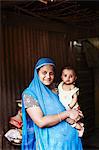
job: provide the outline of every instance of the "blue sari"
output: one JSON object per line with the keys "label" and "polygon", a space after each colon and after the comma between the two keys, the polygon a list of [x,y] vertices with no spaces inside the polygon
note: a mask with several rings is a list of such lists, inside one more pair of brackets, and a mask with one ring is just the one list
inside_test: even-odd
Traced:
{"label": "blue sari", "polygon": [[24,94],[28,95],[33,97],[33,99],[37,100],[41,109],[42,109],[44,115],[52,115],[57,114],[63,111],[65,111],[65,109],[60,102],[59,99],[58,95],[54,93],[40,81],[37,71],[37,69],[47,64],[55,65],[54,64],[54,63],[51,59],[47,58],[41,58],[37,63],[35,67],[34,73],[34,77],[28,88],[24,90],[23,94],[22,95],[22,116],[23,120],[22,137],[22,150],[80,150],[84,149],[82,147],[81,139],[78,137],[78,133],[76,129],[72,127],[67,122],[63,121],[56,125],[50,127],[40,128],[35,124],[27,114],[25,110],[24,103]]}

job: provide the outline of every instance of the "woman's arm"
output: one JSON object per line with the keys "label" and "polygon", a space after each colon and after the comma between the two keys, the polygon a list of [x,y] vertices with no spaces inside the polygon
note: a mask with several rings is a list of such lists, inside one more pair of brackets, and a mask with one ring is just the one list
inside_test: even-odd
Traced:
{"label": "woman's arm", "polygon": [[73,118],[71,119],[76,119],[78,117],[79,113],[78,111],[74,110],[70,110],[62,112],[58,114],[52,115],[43,116],[43,113],[39,106],[37,107],[30,107],[26,109],[26,110],[28,114],[34,122],[35,124],[41,128],[53,126],[59,123],[69,117]]}
{"label": "woman's arm", "polygon": [[60,114],[51,115],[43,116],[43,112],[42,111],[40,108],[41,107],[30,107],[26,109],[28,114],[34,122],[35,124],[41,128],[45,127],[49,127],[57,124],[68,117],[69,117],[69,113],[65,111],[60,113]]}
{"label": "woman's arm", "polygon": [[72,110],[65,111],[58,114],[52,115],[50,115],[44,116],[42,111],[37,101],[35,99],[34,100],[32,96],[26,95],[25,94],[23,95],[24,105],[28,114],[34,122],[34,123],[40,127],[41,128],[45,127],[49,127],[57,124],[63,120],[64,120],[69,117],[72,119],[76,119],[78,117],[79,113],[78,111],[74,110],[70,109]]}

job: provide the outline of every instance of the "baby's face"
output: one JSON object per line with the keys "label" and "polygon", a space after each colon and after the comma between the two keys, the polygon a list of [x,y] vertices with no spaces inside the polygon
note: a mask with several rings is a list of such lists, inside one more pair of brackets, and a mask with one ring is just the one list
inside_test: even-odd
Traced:
{"label": "baby's face", "polygon": [[77,78],[75,72],[72,70],[68,69],[64,69],[62,73],[62,76],[61,77],[63,82],[68,85],[69,84],[73,84]]}

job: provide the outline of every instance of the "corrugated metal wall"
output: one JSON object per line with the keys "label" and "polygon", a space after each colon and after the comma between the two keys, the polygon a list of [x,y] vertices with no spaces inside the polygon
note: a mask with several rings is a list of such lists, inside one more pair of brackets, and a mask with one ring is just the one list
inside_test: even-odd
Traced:
{"label": "corrugated metal wall", "polygon": [[[93,92],[94,92],[93,85],[92,77],[90,74],[90,70],[87,65],[85,61],[86,61],[84,56],[83,58],[83,54],[82,51],[67,48],[69,47],[68,42],[70,41],[69,37],[72,39],[77,39],[76,31],[75,33],[71,31],[69,32],[73,33],[73,35],[68,33],[66,35],[66,31],[62,31],[62,33],[58,27],[56,31],[55,29],[56,26],[53,26],[54,28],[49,30],[42,28],[40,28],[40,23],[37,27],[30,23],[17,23],[9,19],[9,24],[7,20],[3,23],[2,28],[2,46],[1,65],[2,63],[1,72],[1,96],[2,100],[1,109],[1,122],[0,131],[6,132],[6,131],[10,129],[9,122],[9,118],[17,113],[16,99],[20,99],[22,91],[27,87],[31,80],[33,76],[33,72],[34,66],[38,58],[43,57],[50,57],[54,59],[56,63],[57,73],[57,78],[59,75],[59,73],[62,67],[68,63],[76,65],[79,71],[79,82],[81,89],[81,99],[80,97],[82,107],[86,116],[85,121],[88,131],[93,128],[94,124],[93,119],[94,121],[94,111],[93,107],[88,107],[88,109],[86,112],[87,106],[87,99],[92,103],[88,105],[92,105],[94,101]],[[15,147],[9,144],[9,143],[4,137],[3,140],[3,144],[2,149],[12,150],[16,149],[20,149],[20,147]],[[90,85],[90,90],[86,91],[86,87],[89,87]],[[90,112],[90,108],[92,108],[92,114],[88,113]],[[91,93],[87,92],[91,91]],[[90,125],[90,121],[91,119],[91,123]],[[0,142],[1,144],[1,140],[0,138]],[[87,76],[86,74],[87,71]],[[90,75],[90,79],[89,76]]]}
{"label": "corrugated metal wall", "polygon": [[[40,30],[36,30],[31,26],[27,26],[19,25],[21,26],[10,25],[6,25],[6,24],[2,26],[2,59],[1,57],[2,63],[2,81],[1,85],[2,93],[1,91],[2,103],[2,107],[1,111],[2,117],[2,125],[3,123],[2,129],[4,133],[10,128],[9,125],[9,118],[17,113],[16,99],[20,99],[21,98],[21,94],[24,88],[28,85],[32,78],[33,74],[33,68],[36,61],[39,57],[50,57],[54,59],[57,63],[57,65],[58,71],[66,62],[66,47],[64,39],[64,34],[62,33],[51,32]],[[15,148],[7,143],[9,142],[5,142],[6,145],[3,145],[3,149],[8,149],[12,150]]]}

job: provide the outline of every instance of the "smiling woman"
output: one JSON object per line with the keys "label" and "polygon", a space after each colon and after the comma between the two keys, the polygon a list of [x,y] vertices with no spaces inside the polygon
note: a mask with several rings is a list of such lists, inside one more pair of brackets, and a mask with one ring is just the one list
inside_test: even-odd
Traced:
{"label": "smiling woman", "polygon": [[45,65],[47,66],[43,66],[42,69],[41,67],[38,73],[40,79],[43,84],[48,85],[49,85],[53,82],[54,78],[54,70],[52,65]]}
{"label": "smiling woman", "polygon": [[79,114],[80,113],[76,110],[70,110],[66,111],[59,100],[58,94],[54,92],[53,91],[52,86],[54,78],[54,70],[55,66],[54,61],[49,58],[41,58],[37,63],[35,67],[34,73],[34,77],[28,88],[24,90],[23,94],[22,95],[22,113],[23,121],[22,142],[22,150],[51,150],[56,150],[54,149],[61,150],[82,150],[82,146],[80,138],[79,139],[78,134],[77,130],[70,126],[65,120],[65,119],[69,117],[72,119],[76,120]]}

